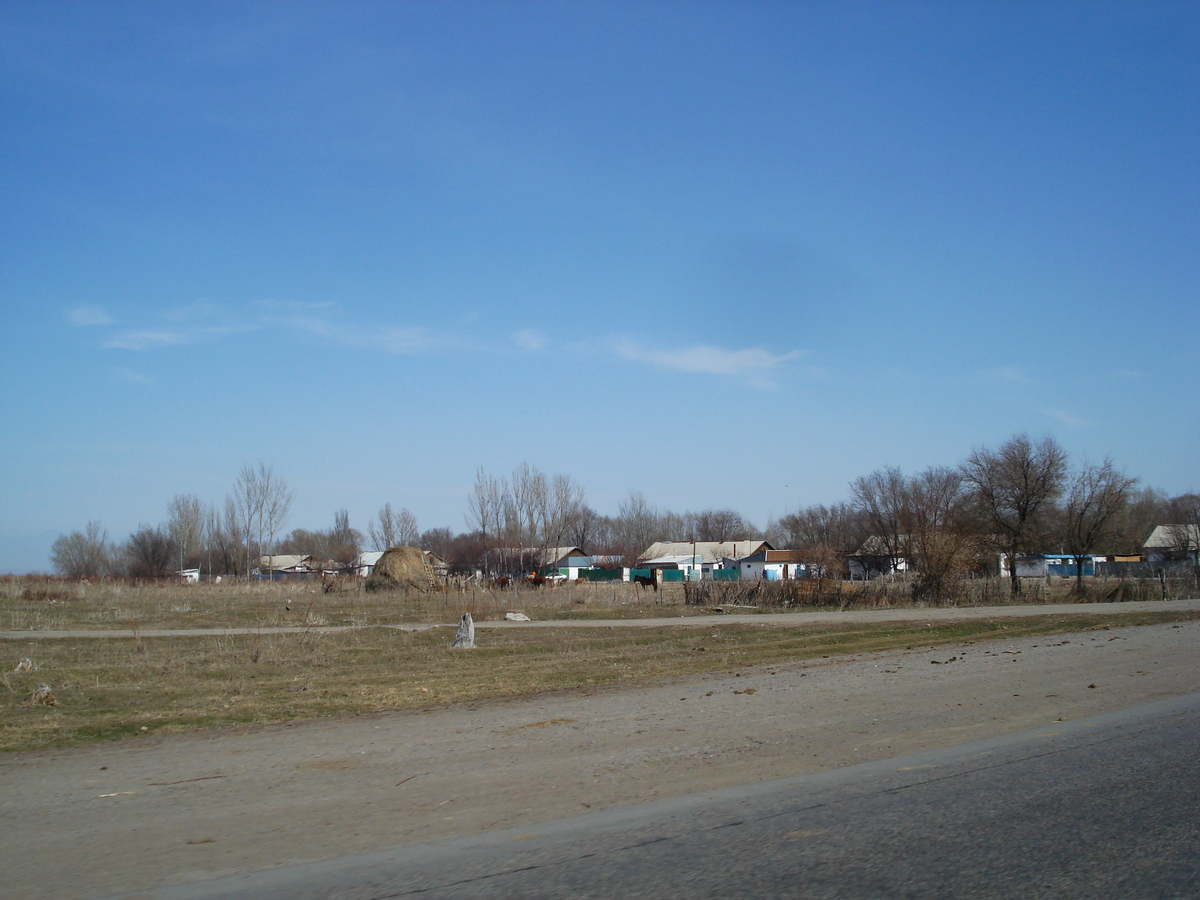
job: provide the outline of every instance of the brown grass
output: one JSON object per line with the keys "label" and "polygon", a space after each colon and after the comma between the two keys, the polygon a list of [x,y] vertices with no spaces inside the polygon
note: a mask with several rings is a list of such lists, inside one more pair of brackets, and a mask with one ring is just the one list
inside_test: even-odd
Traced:
{"label": "brown grass", "polygon": [[[763,664],[777,664],[888,649],[1196,619],[1200,614],[1157,612],[1101,616],[1081,614],[974,620],[941,624],[901,623],[804,627],[713,625],[702,627],[496,629],[480,633],[479,650],[451,651],[451,627],[412,633],[376,627],[341,633],[261,634],[207,637],[51,639],[0,642],[6,701],[0,709],[0,750],[18,750],[218,727],[259,725],[312,717],[374,713],[462,702],[640,682]],[[43,682],[52,688],[58,707],[30,706],[24,700]],[[17,659],[28,656],[38,666],[34,672],[13,672]]]}
{"label": "brown grass", "polygon": [[[502,618],[506,611],[523,611],[536,618],[641,617],[662,614],[663,608],[683,605],[682,592],[656,594],[629,584],[591,584],[502,591],[483,588],[366,592],[359,585],[326,594],[320,581],[206,583],[192,586],[173,583],[106,581],[91,583],[53,579],[0,577],[0,631],[104,629],[230,628],[311,625],[371,625],[454,621],[468,610],[479,620]],[[696,610],[677,609],[671,614],[694,614]]]}
{"label": "brown grass", "polygon": [[[347,589],[326,594],[320,581],[181,584],[170,582],[103,581],[92,583],[49,578],[0,577],[0,631],[90,630],[351,625],[358,626],[456,621],[467,610],[478,620],[498,619],[509,611],[522,611],[537,619],[635,618],[702,614],[716,605],[750,604],[766,612],[798,608],[868,609],[912,606],[909,583],[901,579],[854,583],[836,581],[670,584],[655,592],[624,583],[600,583],[502,591],[479,587],[425,591],[364,592],[359,584],[350,583]],[[1021,605],[1162,599],[1162,586],[1156,579],[1088,581],[1083,597],[1075,594],[1071,579],[1028,579]],[[998,579],[965,580],[958,591],[958,606],[1004,605],[1012,602],[1006,582]],[[1193,576],[1167,580],[1169,598],[1197,596]]]}

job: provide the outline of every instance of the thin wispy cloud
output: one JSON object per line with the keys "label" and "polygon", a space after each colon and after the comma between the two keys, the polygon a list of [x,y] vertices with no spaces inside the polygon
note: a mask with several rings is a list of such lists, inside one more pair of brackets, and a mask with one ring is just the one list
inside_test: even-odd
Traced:
{"label": "thin wispy cloud", "polygon": [[1095,425],[1095,423],[1070,412],[1051,408],[1045,408],[1041,410],[1043,414],[1055,420],[1067,425],[1075,427],[1083,427]]}
{"label": "thin wispy cloud", "polygon": [[[226,335],[252,330],[256,327],[253,317],[222,305],[201,301],[194,304],[162,308],[139,316],[140,323],[135,327],[109,329],[99,345],[106,349],[141,352],[170,347],[208,342]],[[115,324],[113,317],[106,317],[106,321],[98,321],[94,324]]]}
{"label": "thin wispy cloud", "polygon": [[125,367],[113,367],[113,375],[120,381],[132,384],[150,384],[154,381],[147,376],[132,369]]}
{"label": "thin wispy cloud", "polygon": [[[105,349],[141,352],[183,345],[206,343],[241,334],[267,331],[315,338],[333,347],[367,349],[396,354],[412,353],[423,349],[460,343],[448,335],[440,335],[420,326],[392,326],[357,322],[340,313],[338,305],[332,302],[302,303],[267,300],[238,309],[205,302],[162,310],[149,317],[165,327],[146,326],[132,329],[112,329],[99,343]],[[70,315],[71,323],[103,326],[115,323],[113,318],[94,308],[81,308]]]}
{"label": "thin wispy cloud", "polygon": [[531,351],[542,349],[546,344],[546,340],[544,336],[536,332],[529,330],[521,330],[513,334],[512,338],[515,344],[522,349]]}
{"label": "thin wispy cloud", "polygon": [[396,327],[365,326],[350,322],[335,321],[327,317],[309,314],[281,317],[267,317],[263,323],[275,329],[314,336],[334,347],[362,349],[374,349],[394,354],[405,354],[451,343],[450,339],[418,326]]}
{"label": "thin wispy cloud", "polygon": [[373,341],[373,345],[387,352],[398,354],[408,353],[440,346],[445,346],[453,342],[449,337],[437,335],[422,327],[411,327],[407,328],[388,328],[376,335]]}
{"label": "thin wispy cloud", "polygon": [[619,342],[614,345],[615,352],[625,359],[679,372],[725,376],[744,379],[759,387],[774,387],[767,375],[802,356],[799,349],[779,356],[761,348],[731,350],[710,345],[700,345],[677,349],[648,348],[631,342]]}
{"label": "thin wispy cloud", "polygon": [[143,351],[164,347],[182,345],[190,342],[188,334],[178,331],[164,331],[141,330],[128,332],[110,337],[103,342],[102,346],[107,349]]}
{"label": "thin wispy cloud", "polygon": [[115,320],[102,308],[95,306],[81,306],[69,311],[66,317],[70,325],[80,327],[112,325]]}

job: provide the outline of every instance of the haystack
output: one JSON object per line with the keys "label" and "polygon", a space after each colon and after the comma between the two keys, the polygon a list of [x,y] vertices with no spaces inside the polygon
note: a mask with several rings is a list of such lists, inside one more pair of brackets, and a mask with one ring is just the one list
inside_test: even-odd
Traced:
{"label": "haystack", "polygon": [[364,586],[367,591],[415,589],[425,591],[434,586],[434,573],[424,553],[418,548],[405,546],[389,548],[382,555],[365,581]]}

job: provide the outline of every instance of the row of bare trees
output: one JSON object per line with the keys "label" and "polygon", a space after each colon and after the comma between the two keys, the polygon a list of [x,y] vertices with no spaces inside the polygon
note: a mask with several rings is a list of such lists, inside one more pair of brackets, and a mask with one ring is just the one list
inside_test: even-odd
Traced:
{"label": "row of bare trees", "polygon": [[620,505],[616,516],[603,516],[588,504],[584,487],[567,475],[557,474],[550,477],[525,461],[509,477],[493,475],[481,467],[477,470],[474,488],[468,499],[466,521],[476,539],[487,549],[486,566],[495,571],[514,571],[529,567],[530,550],[536,562],[545,548],[579,547],[592,554],[630,561],[654,541],[684,540],[717,541],[747,539],[759,532],[733,509],[711,509],[680,514],[656,509],[640,491],[632,491]]}
{"label": "row of bare trees", "polygon": [[[579,539],[590,539],[595,513],[587,504],[584,489],[568,475],[558,474],[549,476],[525,461],[514,469],[511,477],[493,475],[481,467],[477,469],[474,489],[468,497],[466,517],[467,523],[480,537],[485,548],[487,566],[493,570],[508,571],[529,567],[528,551],[579,544]],[[535,556],[534,566],[543,562]]]}
{"label": "row of bare trees", "polygon": [[[984,567],[1001,554],[1009,559],[1010,590],[1017,595],[1022,589],[1015,560],[1028,555],[1051,552],[1073,557],[1079,587],[1085,561],[1095,553],[1138,553],[1153,527],[1166,521],[1195,522],[1198,513],[1188,509],[1194,494],[1168,500],[1155,491],[1136,493],[1137,480],[1118,470],[1110,459],[1071,467],[1066,451],[1050,436],[1036,441],[1019,434],[997,448],[976,449],[957,467],[933,467],[911,477],[890,466],[851,481],[849,504],[813,507],[783,519],[779,525],[793,548],[824,550],[831,555],[858,546],[885,571],[895,571],[903,560],[916,574],[913,591],[918,598],[943,599],[951,578],[967,570]],[[1183,526],[1180,535],[1195,534]]]}
{"label": "row of bare trees", "polygon": [[111,574],[156,577],[187,568],[202,568],[213,574],[249,574],[260,554],[274,555],[276,539],[290,513],[294,495],[286,483],[267,462],[243,466],[222,506],[204,504],[196,495],[180,494],[168,503],[168,521],[156,525],[142,524],[122,543],[109,542],[107,532],[99,522],[90,522],[84,530],[60,536],[51,546],[51,561],[58,573],[73,577],[98,577]]}
{"label": "row of bare trees", "polygon": [[[419,546],[445,558],[455,570],[515,571],[529,563],[516,552],[570,546],[630,563],[654,541],[734,541],[765,537],[775,545],[804,551],[825,571],[840,572],[849,554],[874,561],[878,572],[894,571],[903,559],[916,574],[913,591],[919,598],[942,599],[956,575],[992,565],[1001,553],[1011,559],[1034,553],[1053,552],[1074,555],[1080,574],[1083,560],[1095,552],[1136,554],[1156,524],[1177,525],[1182,551],[1191,551],[1200,517],[1200,497],[1193,493],[1170,498],[1158,490],[1142,489],[1108,459],[1071,466],[1066,452],[1049,436],[1036,441],[1019,434],[998,447],[976,449],[960,465],[932,467],[912,476],[889,466],[851,481],[846,502],[806,506],[759,530],[732,508],[679,513],[654,507],[640,491],[631,491],[611,517],[590,507],[583,486],[567,474],[548,475],[527,462],[501,477],[478,468],[465,515],[468,532],[457,534],[447,527],[421,531],[411,510],[384,503],[364,534],[351,527],[347,510],[336,511],[331,529],[296,529],[280,538],[294,498],[285,481],[268,464],[244,465],[222,505],[207,505],[192,494],[171,499],[165,524],[140,526],[123,544],[111,544],[99,522],[56,540],[51,558],[59,573],[84,577],[116,572],[153,576],[196,566],[214,574],[249,573],[260,555],[301,554],[348,566],[364,547]],[[1011,565],[1012,591],[1021,591],[1015,565]]]}

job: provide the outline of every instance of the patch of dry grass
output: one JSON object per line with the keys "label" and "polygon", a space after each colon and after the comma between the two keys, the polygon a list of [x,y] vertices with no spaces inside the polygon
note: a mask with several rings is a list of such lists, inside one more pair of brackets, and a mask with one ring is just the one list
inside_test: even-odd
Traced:
{"label": "patch of dry grass", "polygon": [[524,611],[538,618],[635,617],[661,614],[664,606],[682,605],[682,598],[644,591],[631,584],[575,584],[537,590],[498,591],[483,589],[366,593],[359,586],[326,594],[320,582],[237,582],[191,585],[172,583],[87,582],[12,577],[0,579],[0,631],[267,627],[309,625],[371,625],[454,621],[466,610],[481,620],[502,618],[506,611]]}
{"label": "patch of dry grass", "polygon": [[[1080,614],[935,623],[890,623],[794,627],[719,624],[697,627],[495,629],[481,633],[477,651],[450,650],[451,628],[406,633],[386,627],[331,634],[256,634],[207,637],[52,639],[2,644],[5,700],[0,712],[0,749],[16,750],[226,726],[276,723],[311,717],[359,714],[639,682],[763,664],[774,664],[908,647],[1196,619],[1200,614],[1156,612],[1101,616]],[[49,684],[59,704],[55,707],[29,705],[25,700],[38,684]],[[37,668],[26,672],[12,671],[22,657],[29,657]]]}
{"label": "patch of dry grass", "polygon": [[[749,604],[764,612],[801,608],[875,609],[912,606],[909,585],[902,579],[852,583],[836,581],[669,584],[656,592],[623,583],[570,584],[540,589],[493,590],[481,587],[447,590],[367,593],[353,583],[346,589],[326,594],[320,582],[232,582],[193,585],[114,581],[86,582],[47,578],[0,577],[0,631],[20,631],[215,628],[295,626],[363,626],[454,621],[467,610],[478,620],[499,619],[508,611],[522,611],[537,619],[637,618],[704,614],[711,606]],[[1090,586],[1083,598],[1073,594],[1073,582],[1063,580],[1048,586],[1036,578],[1028,583],[1021,605],[1162,598],[1159,582],[1114,581]],[[965,582],[959,606],[1002,605],[1013,602],[1006,583],[995,578]],[[1184,579],[1170,596],[1195,596],[1184,591]]]}

